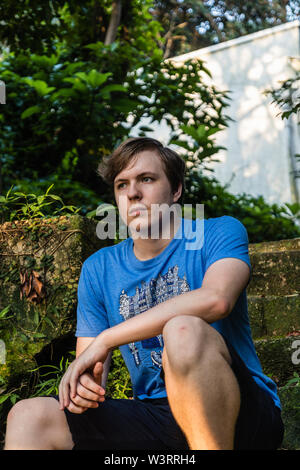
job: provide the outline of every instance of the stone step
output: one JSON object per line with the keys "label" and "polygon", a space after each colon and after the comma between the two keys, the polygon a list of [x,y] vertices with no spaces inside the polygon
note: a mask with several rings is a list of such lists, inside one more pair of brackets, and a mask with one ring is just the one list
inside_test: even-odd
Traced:
{"label": "stone step", "polygon": [[300,383],[297,385],[287,387],[283,387],[278,390],[282,406],[282,417],[284,424],[285,429],[283,441],[281,447],[282,450],[300,450],[300,405],[299,407],[300,399]]}
{"label": "stone step", "polygon": [[291,295],[300,293],[300,238],[289,240],[284,240],[273,242],[266,242],[249,245],[249,253],[253,271],[251,280],[247,289],[248,295]]}
{"label": "stone step", "polygon": [[[1,322],[1,332],[0,339],[5,343],[6,357],[5,365],[0,363],[0,377],[2,382],[14,383],[22,373],[25,377],[28,371],[36,367],[35,356],[54,340],[62,337],[74,331],[77,295],[77,286],[82,264],[84,259],[109,242],[98,239],[96,232],[96,223],[89,219],[77,215],[70,217],[65,216],[36,220],[35,230],[36,240],[30,238],[31,234],[30,230],[25,230],[32,221],[25,221],[7,222],[1,226],[3,237],[0,247],[0,311],[9,305],[13,306],[11,319]],[[30,263],[35,262],[34,268],[40,275],[40,281],[43,285],[46,293],[46,303],[43,298],[38,302],[34,302],[24,293],[21,299],[20,292],[20,272],[27,271],[28,277],[32,269],[28,263],[28,258]],[[48,258],[48,265],[41,263],[44,257]],[[29,284],[27,279],[27,290]]]}
{"label": "stone step", "polygon": [[300,294],[292,294],[294,295],[278,296],[262,296],[248,295],[248,306],[249,316],[252,332],[252,336],[256,339],[264,337],[269,337],[285,335],[299,331],[300,331]]}
{"label": "stone step", "polygon": [[293,250],[299,251],[300,249],[300,238],[294,238],[292,239],[286,239],[274,241],[261,242],[257,243],[250,243],[249,246],[251,253],[263,253],[277,251],[295,251]]}
{"label": "stone step", "polygon": [[255,347],[262,366],[263,372],[271,378],[280,387],[284,385],[293,377],[294,373],[300,374],[300,333],[296,334],[292,334],[282,337],[258,339],[260,340],[254,340]]}

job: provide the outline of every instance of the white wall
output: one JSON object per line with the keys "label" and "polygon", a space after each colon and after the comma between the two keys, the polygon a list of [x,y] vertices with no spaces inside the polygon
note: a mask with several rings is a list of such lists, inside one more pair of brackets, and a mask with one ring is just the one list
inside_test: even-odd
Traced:
{"label": "white wall", "polygon": [[[218,157],[222,162],[211,164],[215,171],[216,178],[223,184],[230,182],[229,190],[234,194],[247,193],[256,196],[262,194],[269,203],[295,202],[290,177],[290,163],[289,152],[291,148],[300,154],[299,137],[299,126],[295,125],[293,131],[294,141],[291,145],[287,122],[278,117],[279,109],[271,104],[271,98],[262,94],[267,88],[278,87],[278,82],[289,78],[295,74],[288,57],[300,55],[300,21],[295,21],[213,46],[195,51],[171,59],[180,62],[195,57],[203,59],[213,78],[213,82],[219,89],[231,91],[231,104],[225,111],[233,120],[228,129],[216,135],[218,144],[226,147],[227,151],[220,151]],[[160,125],[151,135],[168,143],[168,128]]]}

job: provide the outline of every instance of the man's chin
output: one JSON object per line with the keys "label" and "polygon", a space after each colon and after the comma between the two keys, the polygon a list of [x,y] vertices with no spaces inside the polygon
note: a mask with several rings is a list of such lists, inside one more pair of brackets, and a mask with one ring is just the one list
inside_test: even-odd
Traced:
{"label": "man's chin", "polygon": [[151,224],[147,223],[149,222],[145,220],[140,221],[139,218],[135,218],[134,220],[130,222],[128,226],[129,232],[132,238],[137,239],[150,239],[151,237]]}
{"label": "man's chin", "polygon": [[130,235],[133,239],[146,239],[157,240],[161,238],[166,239],[170,239],[170,227],[169,225],[163,229],[162,228],[160,223],[154,224],[150,224],[145,221],[143,223],[138,221],[134,221],[134,223],[128,226]]}

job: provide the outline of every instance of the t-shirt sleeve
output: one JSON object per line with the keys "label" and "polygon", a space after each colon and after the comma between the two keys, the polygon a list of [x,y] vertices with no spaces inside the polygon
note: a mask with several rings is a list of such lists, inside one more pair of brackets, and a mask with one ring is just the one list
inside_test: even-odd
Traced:
{"label": "t-shirt sleeve", "polygon": [[106,309],[103,303],[103,297],[97,276],[93,271],[93,267],[85,262],[84,261],[79,280],[77,293],[78,297],[77,310],[77,326],[75,334],[76,337],[95,337],[109,327]]}
{"label": "t-shirt sleeve", "polygon": [[[211,227],[209,232],[205,241],[206,249],[205,271],[215,262],[224,258],[236,258],[245,262],[250,267],[250,279],[252,274],[252,269],[249,254],[249,243],[247,231],[243,224],[236,218],[229,216],[224,216],[217,219],[216,223]],[[249,278],[248,285],[250,280]]]}

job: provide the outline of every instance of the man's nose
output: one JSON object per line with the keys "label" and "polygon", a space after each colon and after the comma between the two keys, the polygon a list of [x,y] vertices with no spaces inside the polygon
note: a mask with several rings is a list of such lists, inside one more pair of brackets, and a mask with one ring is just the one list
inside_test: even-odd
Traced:
{"label": "man's nose", "polygon": [[136,183],[137,182],[131,182],[129,185],[127,194],[129,199],[140,199],[141,197],[141,193]]}

